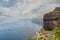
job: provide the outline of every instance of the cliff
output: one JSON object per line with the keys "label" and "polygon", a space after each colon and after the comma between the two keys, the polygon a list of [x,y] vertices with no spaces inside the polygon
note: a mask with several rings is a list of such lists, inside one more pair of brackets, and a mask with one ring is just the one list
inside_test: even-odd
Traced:
{"label": "cliff", "polygon": [[54,28],[54,29],[50,31],[45,31],[47,30],[42,29],[38,32],[36,32],[36,36],[35,34],[32,40],[60,40],[60,28]]}
{"label": "cliff", "polygon": [[32,40],[60,40],[60,7],[56,7],[55,10],[54,10],[51,12],[45,14],[43,18],[43,25],[44,25],[42,29],[38,32],[36,32],[36,36],[35,34]]}
{"label": "cliff", "polygon": [[55,10],[44,15],[43,20],[44,20],[43,22],[44,24],[43,23],[44,27],[42,27],[46,30],[51,30],[55,28],[56,27],[60,27],[60,7],[56,7],[58,8],[55,8]]}

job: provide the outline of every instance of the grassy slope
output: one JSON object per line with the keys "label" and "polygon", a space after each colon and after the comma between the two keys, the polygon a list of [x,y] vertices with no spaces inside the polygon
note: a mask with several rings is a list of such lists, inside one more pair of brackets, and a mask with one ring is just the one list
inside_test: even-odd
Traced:
{"label": "grassy slope", "polygon": [[[38,34],[39,32],[41,37],[37,40],[60,40],[60,28],[56,28],[51,31],[47,31],[43,29],[38,32]],[[27,38],[27,40],[34,40],[31,38]],[[42,36],[43,36],[43,37],[42,38]]]}

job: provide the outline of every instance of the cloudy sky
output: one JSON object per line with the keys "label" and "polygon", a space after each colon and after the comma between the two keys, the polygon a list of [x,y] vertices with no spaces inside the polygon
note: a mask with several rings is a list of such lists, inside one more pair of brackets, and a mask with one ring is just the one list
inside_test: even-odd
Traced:
{"label": "cloudy sky", "polygon": [[[60,3],[60,0],[0,0],[0,23],[12,22],[15,21],[19,19],[26,18],[35,18],[40,17],[40,18],[44,15],[44,11],[45,13],[48,9],[48,11],[51,10],[49,11],[53,10],[56,5]],[[42,14],[42,12],[43,12],[43,13]]]}

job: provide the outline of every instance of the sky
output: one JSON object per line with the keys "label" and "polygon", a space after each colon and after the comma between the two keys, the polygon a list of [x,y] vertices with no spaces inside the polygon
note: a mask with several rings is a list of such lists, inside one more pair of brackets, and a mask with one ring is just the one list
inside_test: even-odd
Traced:
{"label": "sky", "polygon": [[[1,8],[0,13],[0,23],[7,23],[19,20],[19,19],[30,18],[30,19],[34,18],[38,18],[38,17],[42,18],[42,16],[43,16],[45,12],[52,11],[56,6],[58,4],[59,7],[60,0],[0,0],[0,10]],[[47,10],[48,10],[49,11],[47,11]]]}

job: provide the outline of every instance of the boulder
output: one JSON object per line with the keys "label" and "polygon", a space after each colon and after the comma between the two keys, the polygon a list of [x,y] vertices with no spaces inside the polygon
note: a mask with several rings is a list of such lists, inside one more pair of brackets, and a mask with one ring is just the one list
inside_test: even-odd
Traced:
{"label": "boulder", "polygon": [[60,27],[60,7],[56,7],[54,11],[53,9],[53,11],[48,13],[44,15],[43,20],[43,26],[44,24],[43,28],[46,30],[50,30],[49,31],[54,29],[56,27]]}

